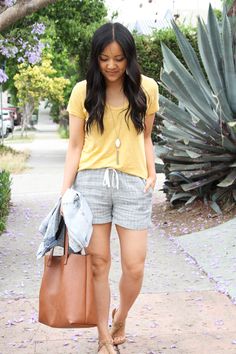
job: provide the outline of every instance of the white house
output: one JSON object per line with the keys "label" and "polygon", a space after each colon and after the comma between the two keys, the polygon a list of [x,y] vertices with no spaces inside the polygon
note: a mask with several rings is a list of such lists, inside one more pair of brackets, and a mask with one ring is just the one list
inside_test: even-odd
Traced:
{"label": "white house", "polygon": [[134,22],[130,22],[126,24],[130,31],[135,30],[141,34],[147,34],[145,35],[151,34],[153,30],[159,30],[165,28],[170,27],[170,21],[174,18],[172,13],[171,10],[167,10],[165,14],[161,16],[151,16],[147,17],[139,18]]}
{"label": "white house", "polygon": [[131,30],[135,29],[141,34],[150,34],[153,29],[159,29],[168,27],[170,25],[170,21],[176,14],[178,17],[180,22],[195,25],[197,21],[197,17],[199,16],[206,20],[210,1],[213,7],[214,8],[222,9],[222,5],[221,0],[215,0],[209,1],[205,0],[195,0],[193,1],[187,0],[119,0],[115,1],[111,0],[106,0],[107,6],[110,8],[110,16],[113,11],[118,11],[118,16],[116,20],[122,23]]}
{"label": "white house", "polygon": [[2,94],[2,106],[3,108],[8,107],[9,103],[8,104],[10,97],[10,96],[7,91],[4,91]]}

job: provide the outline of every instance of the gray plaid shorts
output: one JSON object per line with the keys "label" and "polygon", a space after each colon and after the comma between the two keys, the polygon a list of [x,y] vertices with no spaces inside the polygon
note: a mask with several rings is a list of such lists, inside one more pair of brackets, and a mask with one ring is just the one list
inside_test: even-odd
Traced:
{"label": "gray plaid shorts", "polygon": [[153,191],[151,188],[145,194],[144,189],[146,182],[144,178],[125,173],[111,168],[101,168],[97,169],[89,169],[78,171],[74,183],[72,187],[83,194],[87,201],[91,209],[93,216],[93,224],[101,224],[111,222],[126,228],[140,230],[151,227],[152,197]]}

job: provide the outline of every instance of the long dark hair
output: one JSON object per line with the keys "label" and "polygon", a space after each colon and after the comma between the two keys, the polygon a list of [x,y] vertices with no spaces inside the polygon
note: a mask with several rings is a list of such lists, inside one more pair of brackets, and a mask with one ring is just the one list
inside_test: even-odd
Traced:
{"label": "long dark hair", "polygon": [[99,56],[106,46],[115,41],[121,46],[127,61],[127,67],[124,79],[123,87],[124,93],[129,102],[125,115],[125,119],[128,126],[128,116],[130,115],[132,121],[136,129],[137,133],[141,133],[144,129],[144,120],[147,106],[146,97],[142,88],[141,87],[141,73],[140,68],[137,62],[136,48],[133,36],[131,34],[128,29],[119,23],[106,23],[96,30],[93,36],[92,41],[90,59],[89,65],[86,77],[87,81],[87,89],[85,103],[85,107],[89,115],[86,126],[86,133],[90,131],[93,124],[96,123],[101,135],[104,131],[103,119],[106,99],[106,87],[105,80],[99,68],[99,64],[98,60]]}

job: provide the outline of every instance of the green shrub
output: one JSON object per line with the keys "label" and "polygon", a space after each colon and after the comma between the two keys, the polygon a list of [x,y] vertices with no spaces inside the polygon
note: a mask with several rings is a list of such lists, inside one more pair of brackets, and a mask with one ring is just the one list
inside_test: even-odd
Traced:
{"label": "green shrub", "polygon": [[10,153],[15,156],[19,155],[19,152],[15,150],[9,146],[6,146],[2,144],[0,144],[0,156],[5,154]]}
{"label": "green shrub", "polygon": [[3,170],[1,171],[0,172],[0,233],[4,231],[6,226],[6,222],[9,211],[11,192],[11,187],[10,189],[11,182],[10,173],[4,170]]}
{"label": "green shrub", "polygon": [[69,137],[69,130],[66,128],[62,126],[60,126],[59,129],[59,134],[62,139],[68,139]]}
{"label": "green shrub", "polygon": [[54,123],[59,123],[60,106],[61,105],[57,102],[53,102],[50,109],[50,116],[51,116]]}
{"label": "green shrub", "polygon": [[[163,57],[161,47],[161,42],[164,42],[173,52],[182,63],[184,62],[181,52],[179,48],[175,34],[172,28],[160,30],[158,31],[154,31],[152,35],[142,35],[135,33],[134,34],[135,41],[137,49],[137,53],[138,61],[140,65],[142,73],[147,76],[151,77],[159,83],[159,90],[160,94],[168,98],[173,102],[177,103],[176,98],[171,95],[160,83],[160,73],[163,66]],[[197,33],[195,28],[188,26],[180,26],[182,31],[188,39],[196,52],[198,57],[200,57],[197,44]],[[153,143],[158,143],[160,140],[159,135],[162,124],[161,119],[156,115],[153,128],[152,135],[152,139]]]}
{"label": "green shrub", "polygon": [[[140,35],[134,32],[135,43],[136,41],[137,53],[138,61],[144,74],[153,78],[157,81],[160,81],[160,73],[163,66],[163,57],[161,47],[161,42],[165,43],[181,61],[183,64],[184,62],[176,38],[175,34],[172,28],[160,30],[158,31],[154,31],[152,35]],[[180,26],[182,31],[188,39],[199,57],[201,56],[198,51],[197,40],[197,36],[196,29],[192,27],[188,26]],[[168,97],[170,94],[161,86],[159,86],[160,93]]]}

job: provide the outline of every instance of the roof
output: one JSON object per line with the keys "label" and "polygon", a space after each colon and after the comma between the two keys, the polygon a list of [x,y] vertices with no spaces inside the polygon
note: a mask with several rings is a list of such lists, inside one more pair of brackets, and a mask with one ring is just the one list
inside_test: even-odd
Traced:
{"label": "roof", "polygon": [[170,27],[170,21],[173,17],[173,16],[170,10],[168,10],[163,17],[158,18],[152,17],[140,19],[138,19],[134,22],[130,22],[127,26],[131,31],[136,30],[139,34],[143,34],[147,35],[151,34],[154,30],[158,30]]}

